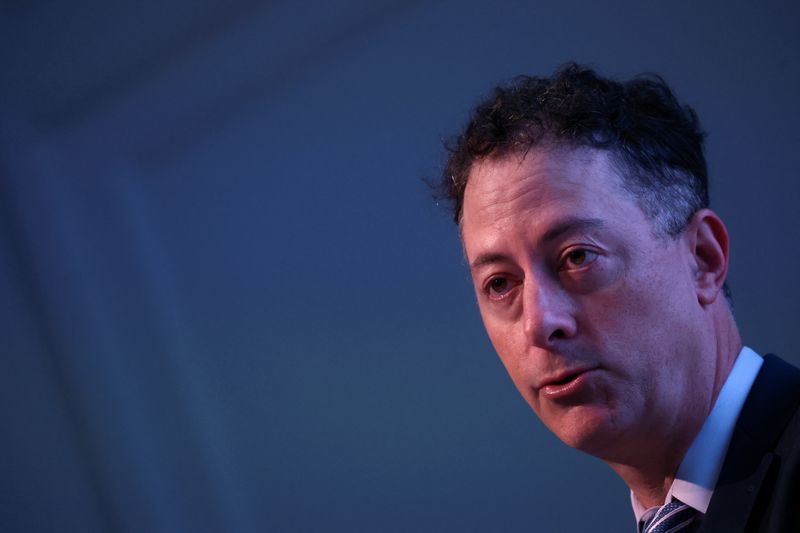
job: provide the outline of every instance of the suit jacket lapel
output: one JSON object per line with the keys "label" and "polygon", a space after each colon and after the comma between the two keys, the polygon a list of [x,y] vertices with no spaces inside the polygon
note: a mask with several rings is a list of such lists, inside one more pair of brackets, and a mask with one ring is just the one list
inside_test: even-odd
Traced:
{"label": "suit jacket lapel", "polygon": [[737,421],[712,499],[699,531],[722,531],[736,533],[744,531],[748,521],[763,513],[770,496],[780,460],[772,451],[797,406],[800,372],[775,356],[767,355]]}

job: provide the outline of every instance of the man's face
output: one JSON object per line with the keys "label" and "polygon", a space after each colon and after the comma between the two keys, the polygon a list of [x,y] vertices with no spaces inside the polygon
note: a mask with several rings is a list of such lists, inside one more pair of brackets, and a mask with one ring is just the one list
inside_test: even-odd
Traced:
{"label": "man's face", "polygon": [[607,460],[629,460],[669,431],[686,431],[681,415],[689,405],[711,401],[706,384],[714,371],[700,354],[706,349],[702,314],[694,283],[692,248],[687,237],[660,237],[632,197],[621,188],[621,179],[603,152],[587,150],[537,151],[479,162],[472,169],[465,192],[461,231],[483,321],[493,344],[518,390],[545,424],[566,443]]}

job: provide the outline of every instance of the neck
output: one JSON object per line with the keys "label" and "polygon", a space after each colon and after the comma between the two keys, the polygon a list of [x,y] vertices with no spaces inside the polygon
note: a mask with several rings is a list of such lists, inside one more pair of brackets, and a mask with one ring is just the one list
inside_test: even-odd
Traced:
{"label": "neck", "polygon": [[708,401],[696,405],[693,412],[689,411],[682,413],[685,423],[683,430],[655,439],[647,445],[641,447],[642,453],[637,457],[626,458],[625,463],[619,462],[607,461],[628,486],[638,501],[646,508],[663,505],[683,459],[714,405],[722,387],[727,379],[742,347],[740,336],[731,312],[726,302],[717,301],[715,312],[711,313],[714,335],[712,344],[706,347],[702,356],[709,363],[704,372],[704,385],[709,392]]}
{"label": "neck", "polygon": [[699,429],[698,426],[690,437],[671,441],[656,453],[650,447],[646,458],[636,461],[623,463],[607,462],[611,467],[623,480],[640,503],[646,508],[663,505],[681,462]]}

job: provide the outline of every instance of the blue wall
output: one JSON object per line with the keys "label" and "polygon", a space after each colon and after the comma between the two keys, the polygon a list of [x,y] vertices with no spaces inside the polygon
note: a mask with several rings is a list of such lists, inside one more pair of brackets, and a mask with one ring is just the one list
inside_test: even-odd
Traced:
{"label": "blue wall", "polygon": [[797,165],[800,69],[799,7],[789,2],[375,2],[179,2],[158,5],[110,2],[9,2],[0,7],[0,417],[0,531],[399,531],[582,531],[586,521],[617,531],[634,528],[626,488],[604,464],[567,448],[545,430],[517,395],[483,332],[455,230],[445,209],[434,204],[422,178],[436,176],[443,162],[442,140],[459,130],[473,104],[499,81],[520,73],[547,73],[566,59],[586,62],[613,76],[657,71],[698,111],[707,130],[713,202],[734,236],[731,282],[744,341],[760,352],[775,351],[800,364],[794,328],[800,322]]}

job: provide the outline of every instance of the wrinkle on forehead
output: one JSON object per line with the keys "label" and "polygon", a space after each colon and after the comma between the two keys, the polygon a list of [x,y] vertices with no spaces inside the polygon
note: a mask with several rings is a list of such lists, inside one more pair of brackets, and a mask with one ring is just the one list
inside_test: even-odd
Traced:
{"label": "wrinkle on forehead", "polygon": [[[561,149],[536,150],[495,159],[485,159],[474,166],[465,193],[465,204],[472,204],[469,215],[475,222],[489,223],[493,226],[501,225],[513,216],[523,215],[528,216],[556,201],[563,202],[580,195],[582,191],[589,190],[596,180],[592,175],[608,174],[612,169],[605,153],[589,149]],[[465,219],[469,210],[465,209]]]}

